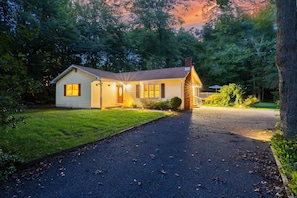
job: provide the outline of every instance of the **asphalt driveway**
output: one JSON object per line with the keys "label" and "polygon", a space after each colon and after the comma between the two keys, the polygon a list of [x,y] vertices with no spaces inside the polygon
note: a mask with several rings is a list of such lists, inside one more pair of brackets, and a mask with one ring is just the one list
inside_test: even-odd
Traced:
{"label": "asphalt driveway", "polygon": [[182,112],[177,115],[158,120],[113,137],[79,149],[75,151],[63,154],[39,163],[29,169],[25,170],[0,187],[0,197],[133,197],[243,197],[273,197],[277,195],[282,196],[281,181],[268,142],[260,140],[269,138],[272,134],[262,130],[274,127],[278,112],[269,110],[248,110],[217,108],[199,108],[192,111]]}

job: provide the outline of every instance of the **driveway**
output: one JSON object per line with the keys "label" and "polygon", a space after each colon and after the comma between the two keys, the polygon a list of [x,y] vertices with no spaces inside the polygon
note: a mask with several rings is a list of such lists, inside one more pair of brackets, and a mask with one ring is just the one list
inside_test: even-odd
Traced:
{"label": "driveway", "polygon": [[267,110],[235,109],[203,107],[158,120],[113,137],[76,150],[71,152],[65,153],[37,164],[13,177],[10,181],[0,186],[0,197],[148,197],[258,197],[266,197],[283,196],[282,185],[269,145],[266,141],[272,133],[263,130],[273,128],[278,118],[278,111]]}

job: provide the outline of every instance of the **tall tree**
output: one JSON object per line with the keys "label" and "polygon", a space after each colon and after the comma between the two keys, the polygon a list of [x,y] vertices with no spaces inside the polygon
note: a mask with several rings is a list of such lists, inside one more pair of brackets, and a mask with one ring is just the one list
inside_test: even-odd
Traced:
{"label": "tall tree", "polygon": [[121,19],[122,15],[122,12],[117,4],[110,4],[105,0],[91,0],[87,2],[82,2],[79,0],[76,4],[76,9],[79,10],[77,23],[80,34],[80,41],[78,44],[76,49],[83,59],[82,64],[92,67],[100,68],[105,70],[117,72],[126,70],[126,65],[125,30],[125,26]]}
{"label": "tall tree", "polygon": [[[274,28],[275,24],[273,13],[273,9],[269,7],[258,14],[254,16],[244,15],[235,15],[228,10],[226,13],[222,13],[214,19],[208,22],[204,27],[200,35],[202,40],[198,53],[200,55],[198,72],[200,70],[201,76],[205,85],[218,84],[226,84],[233,82],[240,84],[247,88],[245,93],[250,94],[258,95],[259,99],[272,99],[272,92],[277,90],[277,70],[275,66],[275,38],[276,32]],[[266,92],[271,92],[265,97]]]}
{"label": "tall tree", "polygon": [[[134,49],[135,54],[140,57],[141,63],[141,69],[152,69],[177,66],[178,54],[174,45],[175,41],[174,39],[175,35],[174,31],[174,27],[180,20],[173,15],[173,11],[178,3],[178,1],[156,0],[134,0],[128,3],[129,11],[131,12],[131,16],[133,27],[130,35],[136,35],[129,38],[138,38],[138,40],[130,40]],[[138,34],[141,33],[141,36]]]}
{"label": "tall tree", "polygon": [[276,0],[277,14],[277,37],[276,60],[277,66],[279,73],[279,80],[280,102],[280,113],[281,123],[283,130],[284,136],[288,138],[292,138],[297,136],[297,65],[296,67],[297,59],[297,52],[296,54],[297,46],[297,29],[296,0]]}

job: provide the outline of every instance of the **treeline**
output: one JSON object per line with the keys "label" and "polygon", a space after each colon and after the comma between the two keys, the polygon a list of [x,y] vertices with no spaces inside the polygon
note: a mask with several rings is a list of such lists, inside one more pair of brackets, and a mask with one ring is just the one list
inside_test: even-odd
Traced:
{"label": "treeline", "polygon": [[123,4],[110,4],[105,0],[2,0],[0,4],[0,71],[1,95],[10,97],[17,101],[40,103],[54,103],[54,87],[48,83],[72,63],[114,72],[121,72],[184,66],[184,57],[192,57],[195,66],[206,88],[211,85],[216,84],[222,85],[232,83],[240,84],[246,88],[246,94],[256,94],[263,99],[265,95],[277,90],[277,72],[274,61],[275,51],[275,35],[273,9],[269,8],[256,17],[250,17],[241,12],[226,5],[218,5],[219,12],[214,19],[210,20],[201,31],[180,29],[176,28],[182,24],[182,19],[172,14],[177,6],[181,6],[179,1],[155,0],[147,0],[119,1]]}

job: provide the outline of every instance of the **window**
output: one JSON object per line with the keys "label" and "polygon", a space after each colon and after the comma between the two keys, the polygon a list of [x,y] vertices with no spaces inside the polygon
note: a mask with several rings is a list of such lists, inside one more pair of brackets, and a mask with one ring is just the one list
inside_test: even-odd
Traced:
{"label": "window", "polygon": [[165,94],[163,92],[165,91],[165,87],[164,84],[147,84],[143,85],[143,92],[140,93],[142,94],[139,94],[140,88],[139,86],[136,86],[136,98],[140,97],[138,96],[145,98],[160,98],[160,97],[164,98],[165,96]]}
{"label": "window", "polygon": [[80,92],[81,92],[80,88],[80,84],[68,84],[64,85],[64,96],[80,96]]}

